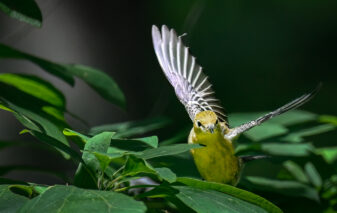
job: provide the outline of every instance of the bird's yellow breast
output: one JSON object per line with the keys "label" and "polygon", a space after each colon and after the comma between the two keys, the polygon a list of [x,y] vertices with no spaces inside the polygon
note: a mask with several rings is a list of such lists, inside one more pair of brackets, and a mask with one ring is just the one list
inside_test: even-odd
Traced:
{"label": "bird's yellow breast", "polygon": [[210,181],[229,184],[236,185],[239,179],[240,174],[241,166],[240,160],[235,156],[234,149],[232,142],[224,138],[223,134],[219,131],[213,133],[207,132],[200,132],[196,133],[192,127],[189,137],[188,141],[189,143],[206,145],[201,148],[191,150],[195,163],[200,174],[205,180]]}

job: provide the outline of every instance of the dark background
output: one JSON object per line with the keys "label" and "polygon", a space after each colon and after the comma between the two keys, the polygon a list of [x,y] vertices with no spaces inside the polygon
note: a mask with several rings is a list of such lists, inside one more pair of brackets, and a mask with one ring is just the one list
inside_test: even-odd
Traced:
{"label": "dark background", "polygon": [[[161,1],[100,1],[96,2],[79,0],[36,0],[43,13],[43,27],[38,29],[0,14],[0,42],[56,62],[85,64],[104,70],[117,81],[126,96],[128,106],[126,111],[121,110],[101,98],[85,84],[78,80],[73,88],[28,62],[13,60],[0,60],[0,72],[21,72],[34,74],[50,81],[66,95],[68,110],[84,118],[92,126],[129,120],[136,120],[158,115],[166,115],[175,121],[169,132],[163,131],[158,135],[161,140],[173,134],[172,130],[191,125],[190,121],[183,107],[177,100],[171,87],[162,73],[153,50],[151,38],[151,26],[165,24],[176,29],[179,34],[187,33],[184,39],[210,79],[227,112],[247,112],[272,110],[314,88],[320,81],[324,85],[317,96],[302,108],[319,114],[337,114],[337,41],[337,2],[333,0],[321,1],[248,1],[241,0],[225,1],[208,1],[204,0],[190,1],[171,0]],[[23,148],[13,148],[0,152],[0,165],[34,165],[73,172],[74,166],[57,155],[27,146]],[[27,136],[19,136],[18,132],[24,127],[9,113],[0,110],[0,140],[10,140],[33,139]],[[53,177],[32,172],[16,171],[5,176],[27,181],[53,184],[63,182]],[[72,119],[68,118],[75,130],[82,130],[86,127]],[[335,143],[335,139],[330,136],[331,143]]]}

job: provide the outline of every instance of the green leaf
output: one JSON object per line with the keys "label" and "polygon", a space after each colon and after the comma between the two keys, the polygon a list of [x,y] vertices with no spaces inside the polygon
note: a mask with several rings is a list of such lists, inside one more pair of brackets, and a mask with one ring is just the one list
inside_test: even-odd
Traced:
{"label": "green leaf", "polygon": [[133,140],[140,141],[154,148],[157,148],[158,146],[158,137],[156,136],[151,136],[149,137],[131,139]]}
{"label": "green leaf", "polygon": [[131,137],[137,135],[141,135],[154,130],[159,129],[167,125],[172,121],[167,118],[163,117],[157,117],[153,118],[149,118],[144,120],[138,121],[131,121],[120,123],[114,124],[110,124],[94,127],[90,129],[89,134],[93,135],[106,131],[111,131],[116,132],[115,138],[119,137],[117,138],[127,137]]}
{"label": "green leaf", "polygon": [[100,169],[100,163],[97,159],[93,153],[94,152],[98,152],[107,153],[111,140],[112,136],[116,133],[110,132],[103,132],[89,139],[85,145],[84,150],[82,157],[83,160],[89,168],[93,171],[99,171]]}
{"label": "green leaf", "polygon": [[32,25],[36,27],[41,27],[42,25],[42,15],[40,10],[38,6],[34,0],[23,0],[25,1],[19,0],[0,0],[0,10],[1,10],[9,16],[18,20],[21,21],[25,22]]}
{"label": "green leaf", "polygon": [[93,153],[97,159],[100,165],[101,171],[103,171],[104,172],[109,165],[114,159],[122,157],[125,154],[121,152],[111,153],[94,152]]}
{"label": "green leaf", "polygon": [[138,156],[144,159],[149,159],[159,157],[172,155],[176,155],[181,153],[189,151],[191,149],[199,148],[203,146],[201,146],[197,144],[177,144],[175,145],[163,146],[153,149],[148,149],[141,152],[143,153]]}
{"label": "green leaf", "polygon": [[330,124],[322,124],[324,125],[320,125],[310,128],[306,129],[302,129],[291,133],[281,138],[284,141],[297,143],[299,142],[303,142],[304,140],[303,136],[304,137],[306,137],[323,133],[330,131],[336,128],[334,125]]}
{"label": "green leaf", "polygon": [[0,203],[0,208],[1,212],[12,213],[14,213],[18,211],[29,199],[25,197],[14,193],[10,191],[9,187],[11,186],[9,185],[0,185],[0,198],[1,196]]}
{"label": "green leaf", "polygon": [[310,181],[315,187],[320,188],[322,185],[322,179],[320,175],[313,164],[311,162],[307,162],[309,163],[306,163],[304,169],[305,167],[305,171]]}
{"label": "green leaf", "polygon": [[156,148],[158,145],[158,137],[156,136],[152,136],[143,138],[129,139],[121,139],[117,138],[114,136],[111,142],[111,146],[112,146],[119,149],[126,150],[135,151],[139,151],[144,149],[148,147],[148,146]]}
{"label": "green leaf", "polygon": [[159,176],[164,179],[170,183],[171,183],[175,182],[177,177],[176,178],[176,174],[172,172],[169,168],[163,167],[161,168],[154,168],[154,169]]}
{"label": "green leaf", "polygon": [[153,174],[158,176],[158,177],[167,181],[171,183],[175,181],[176,179],[176,175],[168,168],[154,168],[147,162],[145,160],[132,155],[129,155],[122,174],[124,176],[133,176],[137,175],[141,173]]}
{"label": "green leaf", "polygon": [[0,74],[0,81],[17,89],[22,92],[30,95],[44,101],[49,104],[58,108],[65,109],[65,98],[63,94],[50,83],[39,78],[35,76],[22,74],[2,73],[4,74]]}
{"label": "green leaf", "polygon": [[275,180],[261,177],[247,176],[241,180],[240,184],[245,186],[246,187],[251,190],[256,190],[275,193],[284,195],[288,196],[301,197],[307,198],[318,202],[319,200],[318,192],[313,188],[305,184],[294,181],[287,181]]}
{"label": "green leaf", "polygon": [[66,154],[70,156],[74,160],[81,162],[82,160],[79,154],[68,146],[50,136],[43,134],[37,131],[32,131],[34,130],[28,132],[31,134],[39,140],[41,140],[40,141],[52,146],[52,147],[56,148]]}
{"label": "green leaf", "polygon": [[337,147],[325,147],[323,148],[318,148],[314,151],[318,154],[322,155],[325,160],[329,163],[331,164],[332,163],[337,160]]}
{"label": "green leaf", "polygon": [[265,154],[279,156],[284,156],[301,157],[308,156],[315,150],[314,146],[310,143],[293,144],[289,143],[256,143],[252,144],[241,144],[237,146],[236,151],[236,152],[241,154],[241,153],[249,151],[259,151],[264,153]]}
{"label": "green leaf", "polygon": [[270,212],[278,213],[282,212],[279,208],[267,200],[257,195],[247,191],[240,189],[236,187],[224,184],[203,181],[195,179],[182,177],[184,178],[178,178],[176,182],[181,183],[202,190],[215,190],[226,194],[238,199],[249,202],[250,203],[260,207],[264,209],[265,211]]}
{"label": "green leaf", "polygon": [[247,213],[252,212],[256,213],[260,212],[266,213],[267,211],[259,207],[252,204],[239,199],[220,192],[212,190],[195,188],[187,186],[174,186],[175,189],[179,190],[179,193],[175,195],[185,204],[197,212],[218,213],[216,212],[233,213],[240,213],[245,212]]}
{"label": "green leaf", "polygon": [[72,186],[55,186],[50,188],[40,195],[29,201],[21,208],[19,212],[48,212],[53,213],[60,212],[64,213],[83,212],[101,212],[138,213],[142,213],[146,211],[146,207],[141,201],[136,201],[130,197],[123,194],[110,191],[106,191],[90,190],[82,189]]}
{"label": "green leaf", "polygon": [[297,180],[304,183],[309,183],[309,180],[306,175],[302,169],[299,165],[292,161],[287,161],[283,163],[284,168]]}
{"label": "green leaf", "polygon": [[75,76],[83,80],[104,98],[109,101],[121,107],[125,107],[125,99],[124,95],[115,82],[112,78],[103,72],[97,69],[82,65],[74,64],[65,64],[55,63],[32,55],[22,52],[10,47],[0,43],[0,58],[5,58],[22,59],[30,61],[36,64],[49,73],[58,77],[70,84],[74,86],[74,76]]}
{"label": "green leaf", "polygon": [[321,115],[323,116],[320,116],[318,120],[323,123],[329,123],[334,125],[337,126],[337,116],[325,115]]}

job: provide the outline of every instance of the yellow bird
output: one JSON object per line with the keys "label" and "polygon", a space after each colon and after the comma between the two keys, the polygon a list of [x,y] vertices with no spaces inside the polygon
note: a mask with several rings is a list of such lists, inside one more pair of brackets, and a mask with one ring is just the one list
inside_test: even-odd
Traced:
{"label": "yellow bird", "polygon": [[174,88],[176,95],[180,101],[185,107],[193,123],[193,127],[188,138],[188,143],[205,145],[204,147],[191,150],[196,166],[200,174],[205,180],[210,181],[234,185],[238,183],[243,164],[246,161],[259,158],[260,157],[239,157],[235,155],[234,147],[232,141],[238,135],[268,120],[289,110],[299,107],[311,99],[318,90],[318,88],[312,92],[304,95],[277,109],[263,116],[234,128],[229,127],[226,116],[223,109],[216,98],[207,77],[202,71],[202,67],[197,64],[194,56],[190,54],[188,48],[182,43],[181,36],[177,36],[176,32],[172,29],[170,30],[164,25],[160,30],[155,26],[152,27],[152,35],[154,48],[160,65],[164,73],[168,80]]}

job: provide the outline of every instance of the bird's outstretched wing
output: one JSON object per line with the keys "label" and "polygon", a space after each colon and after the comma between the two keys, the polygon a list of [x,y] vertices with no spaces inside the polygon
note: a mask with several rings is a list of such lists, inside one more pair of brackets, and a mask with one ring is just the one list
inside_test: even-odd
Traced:
{"label": "bird's outstretched wing", "polygon": [[206,75],[202,71],[202,67],[196,63],[195,57],[190,54],[188,48],[183,44],[180,36],[178,37],[174,29],[169,30],[164,24],[161,29],[161,31],[155,26],[152,27],[152,35],[154,48],[159,62],[167,78],[173,87],[178,98],[185,107],[192,121],[197,113],[208,110],[215,112],[221,121],[226,121],[226,116],[223,109],[220,105],[218,100],[214,96],[214,92],[211,87],[212,87],[208,80]]}
{"label": "bird's outstretched wing", "polygon": [[263,123],[264,122],[269,120],[290,110],[295,109],[301,106],[307,102],[316,95],[321,86],[321,82],[314,90],[297,98],[294,100],[275,110],[260,117],[255,120],[245,123],[237,127],[231,129],[225,136],[226,138],[231,139],[240,134],[250,129]]}

